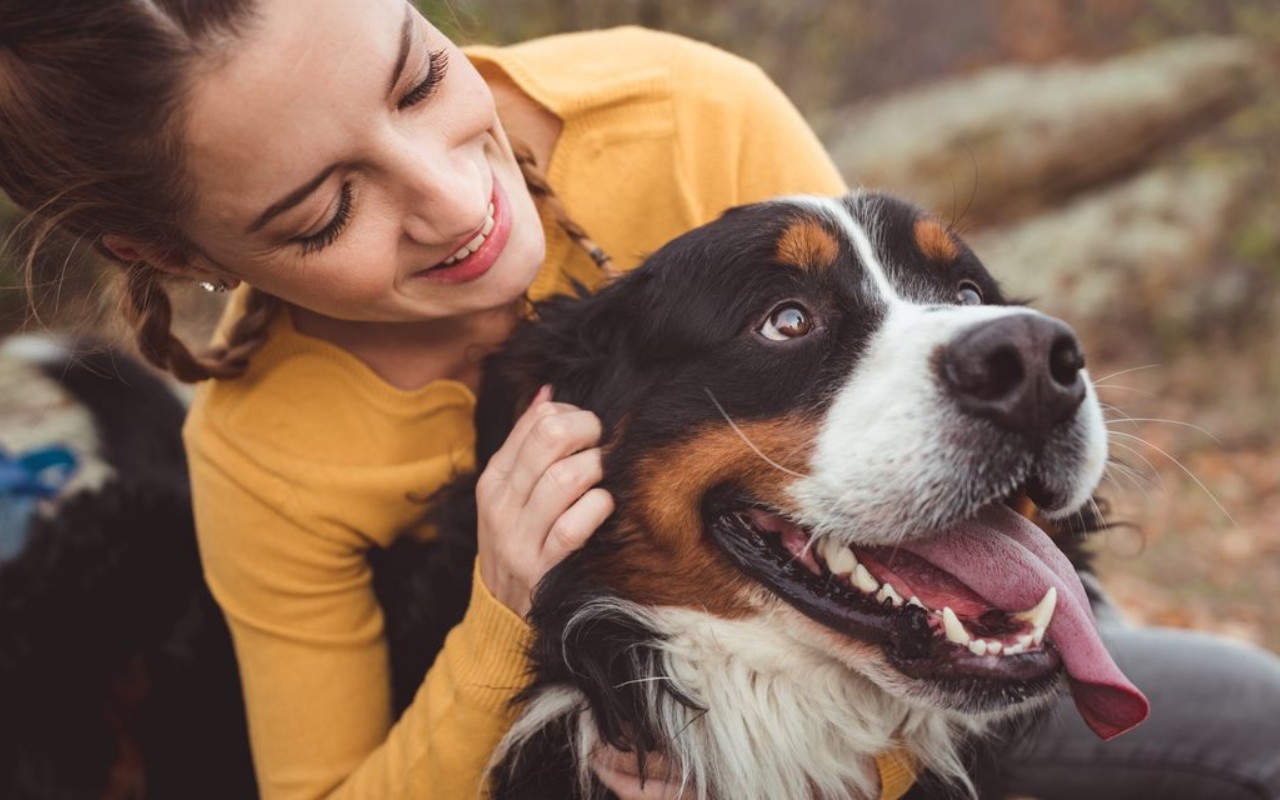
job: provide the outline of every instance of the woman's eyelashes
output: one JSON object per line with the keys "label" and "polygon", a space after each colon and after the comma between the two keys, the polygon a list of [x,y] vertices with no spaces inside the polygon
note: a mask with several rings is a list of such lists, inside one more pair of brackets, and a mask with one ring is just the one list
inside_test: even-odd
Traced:
{"label": "woman's eyelashes", "polygon": [[424,79],[415,86],[399,100],[397,106],[398,110],[404,110],[413,106],[430,97],[436,90],[446,75],[448,64],[448,51],[441,49],[429,53],[429,65],[427,74]]}
{"label": "woman's eyelashes", "polygon": [[299,245],[304,255],[316,252],[330,245],[341,233],[351,219],[353,204],[353,194],[350,182],[345,182],[342,186],[337,210],[329,222],[318,232],[310,235],[295,237],[292,241]]}

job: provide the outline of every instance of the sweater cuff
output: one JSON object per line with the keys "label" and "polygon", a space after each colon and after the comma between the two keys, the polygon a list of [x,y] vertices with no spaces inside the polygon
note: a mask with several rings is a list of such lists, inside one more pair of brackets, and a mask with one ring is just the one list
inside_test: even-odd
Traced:
{"label": "sweater cuff", "polygon": [[877,755],[875,759],[881,783],[881,800],[898,800],[910,790],[916,780],[916,768],[913,760],[905,749],[899,748]]}
{"label": "sweater cuff", "polygon": [[450,661],[458,694],[467,699],[468,704],[493,712],[506,712],[512,698],[529,681],[527,652],[533,633],[526,622],[492,595],[481,578],[477,563],[473,570],[470,602],[463,619],[450,635],[456,640]]}

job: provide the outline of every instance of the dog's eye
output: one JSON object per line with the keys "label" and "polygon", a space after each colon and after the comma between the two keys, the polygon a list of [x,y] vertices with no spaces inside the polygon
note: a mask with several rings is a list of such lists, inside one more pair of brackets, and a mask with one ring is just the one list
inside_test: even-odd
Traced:
{"label": "dog's eye", "polygon": [[782,341],[802,337],[809,333],[814,326],[808,311],[798,304],[789,303],[778,307],[772,312],[759,331],[765,338],[775,341]]}
{"label": "dog's eye", "polygon": [[971,281],[965,280],[960,283],[957,295],[957,301],[962,305],[980,305],[984,302],[981,290],[976,284]]}

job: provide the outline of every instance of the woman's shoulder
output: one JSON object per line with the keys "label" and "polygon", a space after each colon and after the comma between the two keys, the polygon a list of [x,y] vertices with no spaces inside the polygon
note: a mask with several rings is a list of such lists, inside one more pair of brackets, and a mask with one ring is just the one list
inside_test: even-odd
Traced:
{"label": "woman's shoulder", "polygon": [[672,33],[632,26],[558,34],[503,47],[481,46],[467,47],[467,54],[483,68],[493,65],[507,73],[529,94],[562,117],[594,105],[611,104],[628,99],[640,99],[645,95],[682,100],[714,95],[724,98],[768,80],[754,63],[710,44]]}

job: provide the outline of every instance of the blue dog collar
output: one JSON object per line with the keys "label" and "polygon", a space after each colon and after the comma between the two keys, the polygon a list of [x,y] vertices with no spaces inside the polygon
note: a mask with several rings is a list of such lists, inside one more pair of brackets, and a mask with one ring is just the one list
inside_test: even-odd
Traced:
{"label": "blue dog collar", "polygon": [[28,535],[29,521],[38,500],[56,496],[73,476],[78,466],[78,459],[72,451],[61,445],[53,445],[27,451],[15,457],[0,447],[0,564],[15,558],[24,550]]}

